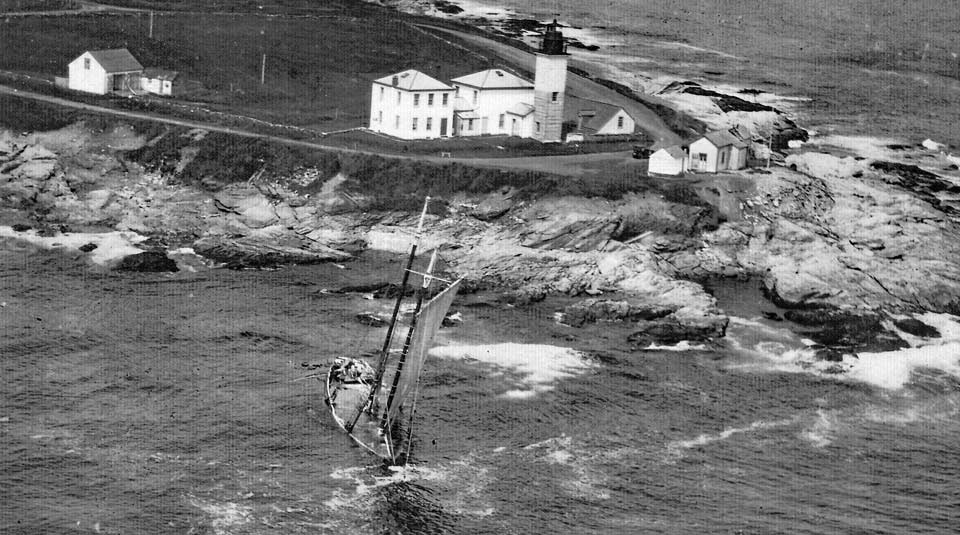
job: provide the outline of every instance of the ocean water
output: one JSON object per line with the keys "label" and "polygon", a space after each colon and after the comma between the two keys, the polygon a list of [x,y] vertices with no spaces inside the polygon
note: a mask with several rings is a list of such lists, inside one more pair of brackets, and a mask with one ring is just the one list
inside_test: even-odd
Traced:
{"label": "ocean water", "polygon": [[937,0],[803,0],[605,0],[590,2],[571,0],[463,0],[470,14],[498,17],[507,14],[544,21],[556,18],[567,27],[565,33],[600,48],[596,53],[570,48],[573,57],[599,65],[606,76],[652,94],[674,79],[684,79],[735,90],[750,88],[789,98],[772,103],[791,113],[802,125],[821,132],[847,135],[890,136],[918,143],[928,137],[960,147],[960,131],[955,126],[960,114],[960,9]]}
{"label": "ocean water", "polygon": [[[734,316],[726,342],[701,349],[632,351],[624,343],[629,327],[613,323],[575,329],[558,324],[554,314],[566,301],[554,299],[529,308],[491,307],[489,294],[465,296],[454,305],[465,321],[440,331],[438,352],[428,360],[419,404],[414,465],[399,471],[386,469],[339,432],[325,410],[320,387],[300,364],[377,348],[384,330],[356,323],[355,313],[388,311],[390,302],[328,291],[340,286],[394,278],[400,259],[374,253],[340,267],[332,264],[267,271],[218,270],[172,274],[103,273],[67,256],[5,241],[0,257],[0,351],[3,376],[0,419],[0,532],[11,533],[736,533],[952,533],[960,519],[960,384],[955,367],[917,365],[899,387],[819,369],[799,337],[754,313],[766,307],[749,288],[731,287],[717,293]],[[953,353],[952,341],[914,340]],[[956,318],[938,316],[939,326],[957,328]]]}

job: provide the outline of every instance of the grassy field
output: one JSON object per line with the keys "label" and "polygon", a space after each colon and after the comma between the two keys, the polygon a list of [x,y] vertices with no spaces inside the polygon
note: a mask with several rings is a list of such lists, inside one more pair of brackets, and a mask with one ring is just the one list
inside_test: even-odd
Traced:
{"label": "grassy field", "polygon": [[0,12],[34,12],[75,9],[79,7],[79,3],[74,0],[0,0]]}
{"label": "grassy field", "polygon": [[[268,121],[326,130],[365,125],[371,80],[408,68],[416,68],[443,80],[488,67],[487,63],[437,38],[412,29],[403,18],[383,9],[350,8],[346,11],[308,17],[266,17],[248,14],[207,13],[203,14],[159,13],[155,16],[153,38],[148,37],[148,17],[145,13],[9,19],[0,33],[0,69],[50,77],[65,74],[67,63],[85,50],[126,47],[145,65],[180,70],[188,79],[200,81],[205,89],[189,97],[210,108],[252,116]],[[262,54],[266,54],[266,83],[260,84]]]}

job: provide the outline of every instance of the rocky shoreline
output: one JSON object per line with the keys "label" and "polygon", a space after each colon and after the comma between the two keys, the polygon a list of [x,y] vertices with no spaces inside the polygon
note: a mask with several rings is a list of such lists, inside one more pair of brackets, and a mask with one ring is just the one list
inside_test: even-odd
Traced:
{"label": "rocky shoreline", "polygon": [[[785,317],[827,350],[845,352],[901,347],[904,343],[888,325],[904,314],[926,311],[960,313],[960,229],[949,201],[936,197],[957,190],[948,179],[927,171],[870,160],[810,152],[789,156],[786,167],[682,179],[697,199],[686,204],[654,192],[629,194],[617,201],[564,196],[521,201],[508,190],[478,196],[447,199],[447,213],[429,216],[426,247],[441,246],[448,269],[468,278],[472,285],[503,294],[503,302],[519,307],[557,294],[583,299],[564,310],[564,322],[573,326],[599,321],[627,322],[637,327],[627,342],[641,349],[647,345],[723,338],[728,319],[698,281],[716,277],[761,277],[770,302],[793,311]],[[299,194],[282,183],[241,182],[213,192],[176,184],[172,177],[149,173],[123,155],[147,142],[119,123],[110,131],[94,132],[79,123],[59,131],[21,136],[0,134],[0,223],[9,225],[2,239],[49,240],[109,269],[163,271],[225,268],[264,268],[296,263],[345,262],[368,249],[402,252],[408,248],[415,215],[406,213],[369,213],[357,208],[363,200],[340,191],[343,177],[333,177],[315,194]],[[713,214],[714,224],[690,224],[705,214]],[[127,236],[112,246],[104,236]],[[914,332],[929,333],[923,326],[912,325]]]}

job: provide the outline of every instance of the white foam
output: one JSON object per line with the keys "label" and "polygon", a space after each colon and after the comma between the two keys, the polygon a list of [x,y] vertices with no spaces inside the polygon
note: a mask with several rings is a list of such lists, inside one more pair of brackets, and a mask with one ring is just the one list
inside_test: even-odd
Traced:
{"label": "white foam", "polygon": [[120,231],[101,233],[65,233],[52,236],[41,236],[34,230],[20,232],[14,231],[10,226],[0,226],[0,238],[11,238],[24,241],[46,249],[64,249],[74,252],[79,252],[79,248],[89,242],[98,246],[88,254],[91,261],[100,265],[104,265],[129,255],[144,252],[134,245],[148,239],[132,231]]}
{"label": "white foam", "polygon": [[677,352],[699,350],[703,350],[707,347],[703,344],[692,344],[688,341],[684,340],[674,345],[662,345],[652,344],[644,349],[647,350],[672,351]]}
{"label": "white foam", "polygon": [[199,508],[212,517],[211,526],[217,535],[232,533],[230,528],[251,522],[251,517],[252,509],[232,502],[225,502],[219,503],[194,497],[191,497],[190,502],[194,506]]}
{"label": "white foam", "polygon": [[735,435],[760,430],[774,428],[792,424],[794,420],[778,420],[769,422],[761,420],[758,420],[745,427],[737,427],[727,428],[718,433],[712,434],[700,434],[696,438],[685,440],[671,441],[667,446],[667,451],[675,455],[682,455],[682,450],[700,447],[713,443],[725,440]]}
{"label": "white foam", "polygon": [[551,390],[555,381],[574,376],[591,366],[590,362],[579,352],[569,348],[538,344],[505,343],[501,344],[470,346],[444,346],[432,348],[430,354],[441,358],[460,359],[471,359],[506,369],[521,376],[520,383],[522,387],[508,390],[503,396],[514,399],[527,399],[543,392]]}
{"label": "white foam", "polygon": [[819,408],[817,420],[809,427],[803,430],[800,434],[801,438],[807,441],[817,448],[822,448],[832,443],[833,438],[832,433],[835,426],[833,419],[823,410]]}

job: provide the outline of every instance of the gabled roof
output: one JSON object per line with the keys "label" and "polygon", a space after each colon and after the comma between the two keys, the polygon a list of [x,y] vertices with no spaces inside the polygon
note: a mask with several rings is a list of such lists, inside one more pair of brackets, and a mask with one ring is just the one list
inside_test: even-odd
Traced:
{"label": "gabled roof", "polygon": [[142,77],[153,79],[159,79],[165,81],[172,81],[178,77],[179,75],[178,71],[160,69],[158,68],[145,68],[142,74]]}
{"label": "gabled roof", "polygon": [[378,79],[373,83],[376,83],[409,91],[434,90],[454,90],[452,87],[421,72],[413,69],[409,69],[401,72]]}
{"label": "gabled roof", "polygon": [[672,146],[661,148],[654,152],[666,152],[670,156],[675,159],[684,159],[686,156],[686,154],[682,148],[678,145],[672,145]]}
{"label": "gabled roof", "polygon": [[731,145],[740,148],[744,148],[748,145],[743,141],[732,134],[729,131],[723,130],[721,131],[709,132],[702,137],[707,140],[716,147],[720,148]]}
{"label": "gabled roof", "polygon": [[450,82],[469,86],[480,89],[532,89],[534,84],[509,72],[499,69],[491,69],[455,78]]}
{"label": "gabled roof", "polygon": [[526,103],[517,103],[512,106],[506,110],[506,113],[516,115],[521,117],[525,117],[535,111],[534,106]]}
{"label": "gabled roof", "polygon": [[123,48],[119,49],[115,49],[92,51],[87,51],[107,73],[142,71],[143,67],[127,49]]}
{"label": "gabled roof", "polygon": [[581,129],[584,131],[597,131],[610,121],[618,113],[625,110],[618,106],[597,101],[568,96],[564,112],[565,120],[570,121],[581,121]]}

